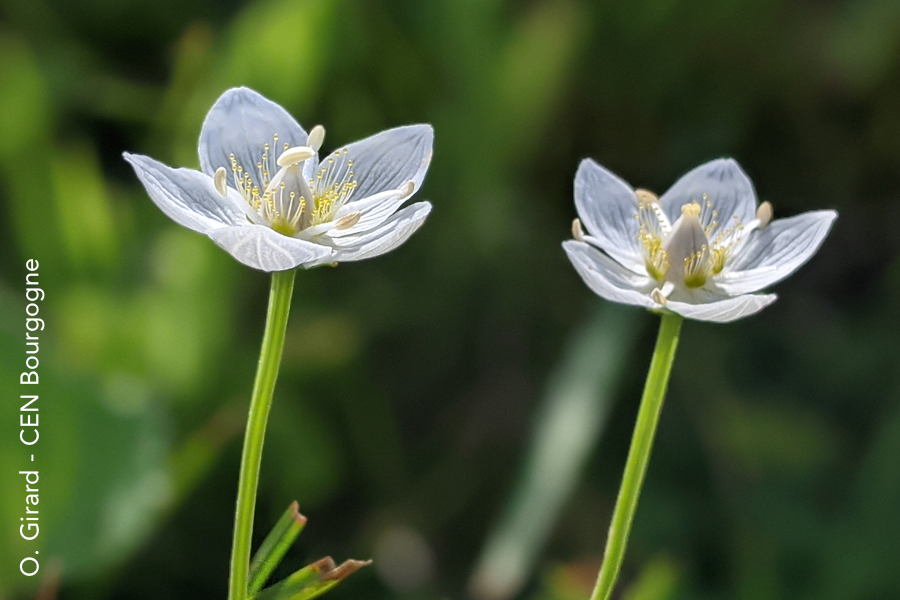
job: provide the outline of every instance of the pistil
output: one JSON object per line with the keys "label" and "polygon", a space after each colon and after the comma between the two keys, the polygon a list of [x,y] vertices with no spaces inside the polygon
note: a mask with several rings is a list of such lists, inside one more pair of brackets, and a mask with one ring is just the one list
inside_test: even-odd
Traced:
{"label": "pistil", "polygon": [[692,202],[682,206],[682,215],[674,224],[671,232],[664,241],[662,247],[668,257],[670,265],[666,275],[667,280],[677,283],[683,283],[686,287],[695,288],[704,285],[709,274],[710,260],[709,242],[705,231],[700,219],[701,207],[698,202]]}

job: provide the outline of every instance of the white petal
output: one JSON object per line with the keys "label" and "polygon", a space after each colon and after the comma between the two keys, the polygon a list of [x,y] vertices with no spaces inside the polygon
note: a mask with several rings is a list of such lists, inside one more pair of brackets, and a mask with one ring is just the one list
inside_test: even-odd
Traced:
{"label": "white petal", "polygon": [[182,168],[174,169],[147,156],[124,153],[124,158],[131,164],[150,197],[162,212],[179,224],[200,233],[207,233],[224,226],[244,224],[249,221],[242,207],[244,201],[237,192],[231,189],[226,197],[220,195],[212,178],[198,171]]}
{"label": "white petal", "polygon": [[335,220],[356,212],[360,213],[359,221],[347,229],[330,229],[330,235],[335,239],[335,243],[342,243],[336,238],[344,238],[368,231],[382,224],[399,209],[406,199],[398,189],[377,194],[361,200],[348,203],[337,213]]}
{"label": "white petal", "polygon": [[309,181],[314,179],[320,163],[318,153],[311,158],[306,160],[302,165],[302,172],[305,179]]}
{"label": "white petal", "polygon": [[[296,234],[298,238],[316,241],[336,246],[357,244],[360,235],[380,225],[392,215],[406,201],[398,189],[374,195],[357,202],[350,203],[339,209],[332,220],[305,228]],[[358,212],[358,219],[353,226],[341,230],[337,226],[343,217],[347,217]],[[328,241],[322,241],[321,235],[328,233]]]}
{"label": "white petal", "polygon": [[393,128],[348,145],[348,158],[353,161],[353,171],[358,185],[354,193],[354,198],[365,198],[377,193],[401,188],[407,181],[413,181],[415,189],[419,188],[424,178],[432,157],[433,130],[430,125],[421,124]]}
{"label": "white petal", "polygon": [[667,309],[689,319],[722,323],[729,322],[757,313],[777,299],[775,294],[767,295],[744,295],[701,304],[694,304],[669,300],[666,305]]}
{"label": "white petal", "polygon": [[755,218],[756,208],[756,195],[751,181],[734,159],[716,159],[695,168],[680,178],[660,199],[661,207],[672,223],[681,215],[681,206],[696,201],[703,207],[707,199],[718,214],[716,221],[720,224],[712,230],[709,236],[711,240],[721,230],[733,225],[733,217],[737,216],[745,225]]}
{"label": "white petal", "polygon": [[419,229],[432,209],[432,205],[428,202],[420,202],[409,206],[396,213],[378,228],[363,234],[355,238],[356,244],[335,248],[333,262],[348,262],[361,260],[374,257],[390,251],[398,247],[407,241],[409,237]]}
{"label": "white petal", "polygon": [[[229,155],[234,154],[238,164],[242,166],[261,190],[265,187],[260,184],[257,168],[266,144],[270,144],[271,175],[277,170],[275,160],[282,150],[285,142],[291,147],[305,145],[308,137],[306,132],[282,107],[250,89],[241,87],[229,89],[219,97],[208,113],[202,126],[198,148],[201,167],[204,173],[212,176],[218,167],[224,167],[230,175],[232,167]],[[279,149],[272,148],[274,134],[278,135]]]}
{"label": "white petal", "polygon": [[265,226],[253,224],[219,229],[210,233],[210,238],[240,262],[248,266],[267,272],[287,270],[317,262],[327,262],[332,253],[331,248],[307,241],[284,236]]}
{"label": "white petal", "polygon": [[645,270],[638,239],[639,226],[638,215],[638,200],[633,189],[621,179],[591,159],[585,159],[580,164],[575,176],[574,195],[576,210],[592,240],[602,249],[625,266],[639,273]]}
{"label": "white petal", "polygon": [[584,281],[592,291],[609,301],[652,308],[661,308],[648,295],[655,286],[655,282],[648,277],[635,274],[587,243],[573,240],[563,242],[563,247],[572,263]]}
{"label": "white petal", "polygon": [[813,256],[824,240],[837,216],[836,211],[823,210],[804,213],[791,218],[776,220],[764,228],[754,231],[735,257],[726,266],[726,270],[715,279],[715,285],[730,295],[739,295],[761,290],[787,277]]}

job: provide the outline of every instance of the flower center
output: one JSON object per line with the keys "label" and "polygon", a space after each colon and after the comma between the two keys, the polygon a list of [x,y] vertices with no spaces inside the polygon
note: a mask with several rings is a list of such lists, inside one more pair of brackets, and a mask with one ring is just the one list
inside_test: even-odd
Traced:
{"label": "flower center", "polygon": [[637,216],[640,223],[638,236],[648,274],[659,282],[667,281],[690,288],[701,288],[710,277],[720,273],[732,251],[739,242],[744,227],[737,216],[732,217],[733,223],[724,228],[719,228],[718,213],[704,194],[701,203],[694,201],[681,206],[681,216],[670,227],[655,195],[638,192],[639,208]]}
{"label": "flower center", "polygon": [[[233,185],[255,213],[272,229],[286,236],[292,236],[309,227],[331,222],[340,208],[348,202],[357,186],[348,149],[344,148],[335,152],[322,162],[314,176],[308,180],[303,174],[302,166],[305,161],[315,156],[324,138],[324,129],[317,125],[310,134],[308,143],[312,145],[292,147],[286,143],[279,144],[279,134],[273,134],[273,143],[264,145],[253,176],[247,168],[238,162],[234,154],[230,155]],[[224,190],[224,175],[220,188],[218,171],[215,184],[220,191]]]}

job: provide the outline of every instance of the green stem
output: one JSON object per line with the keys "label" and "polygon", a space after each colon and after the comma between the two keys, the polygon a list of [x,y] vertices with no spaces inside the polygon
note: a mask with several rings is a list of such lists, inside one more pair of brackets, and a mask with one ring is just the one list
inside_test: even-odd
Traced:
{"label": "green stem", "polygon": [[263,446],[267,421],[280,364],[289,314],[295,274],[294,270],[273,273],[267,318],[258,367],[252,394],[241,461],[229,582],[229,600],[246,600],[248,595],[248,578],[254,514]]}
{"label": "green stem", "polygon": [[683,318],[678,315],[666,314],[662,318],[659,332],[640,406],[629,452],[612,519],[603,560],[591,600],[609,600],[622,563],[633,519],[646,472],[676,350]]}

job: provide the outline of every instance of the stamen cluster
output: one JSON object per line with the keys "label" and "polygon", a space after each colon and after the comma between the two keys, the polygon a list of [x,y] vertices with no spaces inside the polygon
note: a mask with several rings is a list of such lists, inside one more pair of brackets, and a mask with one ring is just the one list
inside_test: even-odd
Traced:
{"label": "stamen cluster", "polygon": [[[313,157],[324,139],[324,129],[318,125],[311,134],[309,141],[317,147],[300,146],[291,148],[288,143],[283,143],[279,149],[279,134],[273,134],[273,144],[264,143],[262,155],[256,164],[257,180],[262,188],[255,184],[247,169],[239,163],[234,153],[229,155],[234,186],[241,194],[251,209],[267,224],[280,233],[291,236],[311,226],[318,225],[332,221],[339,209],[349,201],[358,185],[352,168],[354,163],[347,148],[338,149],[322,162],[313,177],[304,180],[301,166],[307,160]],[[221,184],[217,181],[217,187],[224,196],[224,177]]]}
{"label": "stamen cluster", "polygon": [[[694,201],[681,205],[682,216],[671,226],[655,195],[644,190],[636,190],[639,206],[636,216],[639,222],[638,239],[647,271],[652,278],[660,282],[669,281],[676,284],[682,283],[689,288],[701,288],[710,276],[720,273],[733,250],[740,242],[744,226],[737,214],[731,217],[731,225],[720,229],[718,220],[719,214],[705,194],[701,195],[702,203]],[[671,269],[671,261],[679,261],[681,269]]]}

